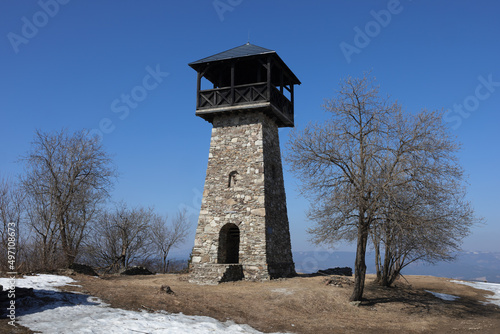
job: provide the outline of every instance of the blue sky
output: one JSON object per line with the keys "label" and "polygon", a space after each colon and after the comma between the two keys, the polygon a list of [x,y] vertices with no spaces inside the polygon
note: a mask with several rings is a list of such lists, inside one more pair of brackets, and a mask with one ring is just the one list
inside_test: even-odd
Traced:
{"label": "blue sky", "polygon": [[[112,195],[115,201],[123,200],[133,205],[154,206],[158,212],[173,214],[182,206],[192,211],[193,234],[185,249],[191,248],[202,193],[208,155],[211,125],[194,115],[196,74],[187,63],[246,43],[249,36],[251,43],[276,51],[303,83],[296,89],[295,121],[299,129],[310,121],[324,120],[326,116],[321,107],[324,99],[333,96],[340,79],[348,75],[357,76],[370,69],[384,92],[399,100],[409,112],[417,112],[423,108],[451,110],[446,118],[452,132],[464,145],[459,157],[469,177],[469,198],[486,223],[465,240],[464,249],[472,251],[500,251],[499,176],[500,150],[497,135],[500,122],[500,37],[500,4],[496,1],[426,1],[422,0],[380,1],[263,1],[257,0],[121,1],[42,0],[38,1],[1,1],[0,7],[0,175],[14,178],[21,170],[15,160],[29,148],[35,129],[47,131],[67,128],[71,131],[86,128],[101,131],[106,150],[112,154],[121,175]],[[294,176],[285,170],[285,180],[293,250],[313,250],[305,230],[311,223],[305,219],[308,202],[299,196]],[[280,131],[282,149],[288,137],[288,128]],[[124,103],[127,95],[137,99]],[[144,78],[156,72],[155,80]],[[338,245],[338,249],[351,249],[346,245]]]}

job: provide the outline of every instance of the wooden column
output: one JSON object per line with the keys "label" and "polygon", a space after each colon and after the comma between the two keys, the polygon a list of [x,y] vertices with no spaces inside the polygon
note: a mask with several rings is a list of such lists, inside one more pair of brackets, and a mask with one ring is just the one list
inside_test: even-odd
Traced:
{"label": "wooden column", "polygon": [[202,76],[200,72],[198,72],[197,75],[197,85],[196,102],[196,109],[198,109],[200,105],[200,96],[201,84],[201,80]]}
{"label": "wooden column", "polygon": [[268,101],[271,101],[271,58],[272,57],[268,56],[267,61],[267,85]]}
{"label": "wooden column", "polygon": [[283,96],[284,79],[283,71],[281,68],[280,75],[280,91]]}
{"label": "wooden column", "polygon": [[231,105],[234,105],[235,101],[235,64],[234,61],[231,65],[231,101]]}

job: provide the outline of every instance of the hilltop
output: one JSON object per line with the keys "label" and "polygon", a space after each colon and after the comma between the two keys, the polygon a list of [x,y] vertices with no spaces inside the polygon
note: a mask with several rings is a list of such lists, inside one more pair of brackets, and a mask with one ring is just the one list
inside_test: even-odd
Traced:
{"label": "hilltop", "polygon": [[[223,321],[232,320],[237,323],[249,325],[263,332],[323,333],[436,333],[497,333],[500,326],[500,310],[498,306],[485,303],[488,292],[452,282],[448,279],[428,276],[409,276],[397,282],[395,288],[382,288],[372,284],[374,276],[368,276],[365,299],[358,307],[349,303],[348,298],[351,292],[350,278],[340,277],[341,286],[325,285],[326,277],[300,277],[263,282],[249,282],[245,281],[226,283],[215,286],[201,286],[188,283],[186,275],[167,274],[150,276],[112,276],[100,278],[81,275],[72,276],[81,286],[64,286],[63,290],[80,292],[99,297],[113,307],[131,310],[144,310],[148,311],[165,310],[169,312],[208,316]],[[167,294],[159,289],[163,285],[168,285],[176,294]],[[458,297],[454,301],[437,298],[452,295]]]}

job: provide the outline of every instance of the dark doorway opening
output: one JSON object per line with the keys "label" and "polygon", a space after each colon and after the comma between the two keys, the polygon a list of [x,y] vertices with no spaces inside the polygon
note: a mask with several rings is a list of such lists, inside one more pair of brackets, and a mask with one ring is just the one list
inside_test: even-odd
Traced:
{"label": "dark doorway opening", "polygon": [[219,236],[218,261],[218,263],[223,264],[235,264],[239,263],[239,254],[240,232],[238,227],[234,224],[228,223],[221,228]]}

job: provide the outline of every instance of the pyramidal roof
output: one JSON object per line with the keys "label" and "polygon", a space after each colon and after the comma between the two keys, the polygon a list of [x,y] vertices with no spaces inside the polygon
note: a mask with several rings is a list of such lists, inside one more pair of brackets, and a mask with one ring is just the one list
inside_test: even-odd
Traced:
{"label": "pyramidal roof", "polygon": [[204,63],[217,61],[230,59],[234,58],[250,56],[266,54],[271,53],[276,53],[275,51],[271,50],[258,46],[248,43],[228,50],[193,62],[189,63],[190,66]]}

